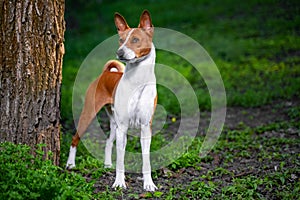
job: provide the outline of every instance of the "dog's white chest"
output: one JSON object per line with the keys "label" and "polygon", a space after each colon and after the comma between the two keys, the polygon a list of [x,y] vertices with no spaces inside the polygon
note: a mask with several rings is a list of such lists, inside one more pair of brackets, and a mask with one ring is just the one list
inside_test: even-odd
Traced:
{"label": "dog's white chest", "polygon": [[129,99],[128,104],[129,125],[131,127],[137,128],[141,126],[139,125],[147,125],[150,123],[154,110],[154,100],[156,96],[156,87],[154,83],[150,83],[143,86],[141,86],[134,91],[132,95]]}
{"label": "dog's white chest", "polygon": [[147,125],[150,123],[152,116],[154,112],[154,101],[156,97],[156,87],[155,76],[154,81],[150,80],[143,82],[134,82],[134,83],[129,80],[124,79],[120,81],[115,95],[114,108],[114,117],[118,125],[123,125],[129,127],[139,128],[141,124],[142,125]]}

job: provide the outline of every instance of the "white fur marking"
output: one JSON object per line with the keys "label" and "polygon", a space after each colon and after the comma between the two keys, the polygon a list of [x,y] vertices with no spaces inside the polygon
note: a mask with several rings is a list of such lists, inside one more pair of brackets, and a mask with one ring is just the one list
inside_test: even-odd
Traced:
{"label": "white fur marking", "polygon": [[145,174],[143,175],[144,183],[144,187],[143,185],[144,190],[148,191],[152,191],[151,192],[156,190],[157,188],[153,182],[152,178],[151,177],[151,173],[149,174]]}
{"label": "white fur marking", "polygon": [[124,188],[126,188],[125,179],[125,170],[124,163],[125,149],[127,141],[127,139],[126,135],[127,129],[123,129],[118,127],[116,131],[116,138],[117,154],[116,173],[116,177],[115,181],[113,185],[113,188],[119,187]]}
{"label": "white fur marking", "polygon": [[132,33],[135,29],[133,28],[134,29],[130,30],[124,42],[120,47],[119,49],[123,48],[125,46],[129,39]]}
{"label": "white fur marking", "polygon": [[105,163],[104,161],[105,168],[111,168],[112,166],[112,158],[111,160],[113,144],[115,140],[116,134],[116,130],[117,126],[112,116],[107,112],[110,119],[110,135],[106,142],[105,153]]}
{"label": "white fur marking", "polygon": [[131,35],[135,29],[133,27],[133,29],[129,31],[128,35],[127,35],[125,40],[123,44],[120,46],[118,50],[122,49],[124,51],[124,55],[123,57],[128,60],[134,59],[135,57],[135,52],[132,50],[128,48],[127,47],[126,45]]}
{"label": "white fur marking", "polygon": [[118,72],[118,69],[114,67],[113,66],[110,70],[110,72]]}
{"label": "white fur marking", "polygon": [[67,169],[71,169],[75,167],[76,166],[75,163],[76,152],[77,148],[76,147],[72,147],[71,145],[69,155],[66,166]]}

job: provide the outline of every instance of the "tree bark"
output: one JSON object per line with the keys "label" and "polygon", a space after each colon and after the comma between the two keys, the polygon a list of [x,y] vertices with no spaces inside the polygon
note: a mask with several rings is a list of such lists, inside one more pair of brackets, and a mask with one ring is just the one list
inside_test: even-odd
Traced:
{"label": "tree bark", "polygon": [[0,0],[0,90],[0,142],[7,141],[18,144],[21,143],[34,147],[41,142],[47,145],[43,148],[47,155],[50,150],[53,154],[53,159],[55,164],[59,164],[60,144],[60,93],[62,74],[62,60],[64,52],[64,33],[65,29],[64,12],[64,0]]}

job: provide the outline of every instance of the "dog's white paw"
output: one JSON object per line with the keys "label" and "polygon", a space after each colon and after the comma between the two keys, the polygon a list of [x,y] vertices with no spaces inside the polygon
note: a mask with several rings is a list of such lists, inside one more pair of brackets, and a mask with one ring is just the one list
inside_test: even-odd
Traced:
{"label": "dog's white paw", "polygon": [[156,190],[157,188],[155,184],[154,184],[152,179],[151,174],[144,174],[143,178],[144,180],[144,184],[143,182],[144,188],[143,186],[144,190],[149,191],[151,192]]}
{"label": "dog's white paw", "polygon": [[126,189],[126,187],[125,180],[118,180],[116,179],[112,187],[113,188],[119,188]]}
{"label": "dog's white paw", "polygon": [[116,178],[114,183],[112,187],[114,188],[118,188],[119,187],[125,189],[126,189],[125,176],[124,172],[120,170],[118,171],[116,168],[117,173],[116,171]]}
{"label": "dog's white paw", "polygon": [[76,147],[72,147],[71,145],[69,155],[66,166],[66,169],[71,169],[75,167],[75,163],[76,151]]}
{"label": "dog's white paw", "polygon": [[151,192],[156,191],[154,190],[158,190],[157,189],[156,185],[152,182],[148,183],[144,183],[144,190]]}
{"label": "dog's white paw", "polygon": [[112,164],[104,164],[104,168],[112,168]]}
{"label": "dog's white paw", "polygon": [[75,162],[73,163],[67,163],[66,165],[66,169],[71,169],[76,167]]}

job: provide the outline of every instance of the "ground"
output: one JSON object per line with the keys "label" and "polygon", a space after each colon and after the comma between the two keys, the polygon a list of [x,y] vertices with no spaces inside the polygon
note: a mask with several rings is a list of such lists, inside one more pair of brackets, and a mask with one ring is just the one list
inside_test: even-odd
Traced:
{"label": "ground", "polygon": [[[214,150],[210,152],[209,157],[193,165],[184,167],[180,166],[174,169],[170,166],[159,170],[153,173],[154,181],[159,188],[157,193],[146,193],[142,188],[142,179],[141,174],[126,174],[127,190],[119,190],[114,197],[118,199],[169,198],[192,198],[196,199],[201,198],[227,198],[231,197],[235,199],[251,197],[252,198],[277,199],[285,195],[280,193],[289,188],[286,192],[293,191],[291,192],[299,191],[299,180],[300,176],[299,165],[299,156],[300,150],[299,145],[299,123],[294,120],[299,120],[299,116],[293,116],[292,110],[300,105],[300,99],[294,99],[286,101],[277,101],[271,104],[254,108],[231,107],[227,109],[227,115],[224,129],[220,138],[220,144],[217,144]],[[115,174],[114,170],[109,170],[98,177],[94,185],[95,193],[106,191],[114,191],[109,187],[113,184]],[[209,113],[207,112],[202,114],[202,127],[208,126],[209,117]],[[88,181],[95,179],[89,174],[83,174]],[[172,130],[172,125],[168,128]]]}

